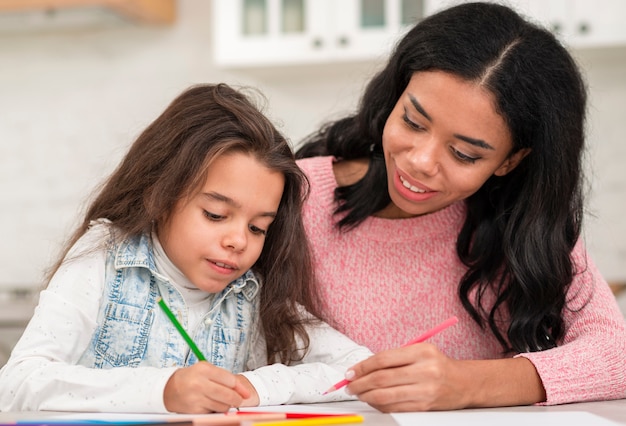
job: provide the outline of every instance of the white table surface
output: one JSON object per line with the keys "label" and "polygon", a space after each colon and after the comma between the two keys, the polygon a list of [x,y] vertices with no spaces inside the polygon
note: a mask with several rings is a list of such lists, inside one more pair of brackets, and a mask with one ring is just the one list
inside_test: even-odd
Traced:
{"label": "white table surface", "polygon": [[[331,412],[349,412],[361,414],[365,420],[362,425],[366,426],[375,425],[381,426],[396,425],[442,426],[455,425],[512,426],[525,424],[529,426],[563,426],[626,425],[626,399],[612,401],[605,401],[570,404],[546,407],[542,406],[530,406],[481,409],[472,409],[440,412],[388,414],[381,413],[365,404],[355,401],[320,404],[310,404],[255,408],[258,411]],[[19,420],[33,420],[43,418],[76,416],[71,413],[49,412],[0,412],[0,423],[10,423]],[[106,414],[94,414],[80,413],[81,418],[103,418]]]}

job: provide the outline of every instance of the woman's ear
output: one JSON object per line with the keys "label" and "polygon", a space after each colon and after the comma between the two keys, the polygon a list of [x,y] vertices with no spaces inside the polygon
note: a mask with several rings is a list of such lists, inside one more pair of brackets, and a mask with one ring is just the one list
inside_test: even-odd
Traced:
{"label": "woman's ear", "polygon": [[502,164],[494,173],[494,175],[499,176],[503,176],[507,174],[516,168],[525,157],[531,152],[531,148],[524,148],[516,152],[507,158]]}

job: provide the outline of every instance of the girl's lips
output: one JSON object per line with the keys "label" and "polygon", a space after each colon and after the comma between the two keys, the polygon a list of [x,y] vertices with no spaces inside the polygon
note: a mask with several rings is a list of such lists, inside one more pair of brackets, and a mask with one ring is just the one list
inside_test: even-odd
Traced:
{"label": "girl's lips", "polygon": [[236,269],[236,268],[228,264],[222,262],[216,261],[214,262],[217,266],[226,268],[231,269]]}
{"label": "girl's lips", "polygon": [[212,267],[213,269],[222,274],[230,274],[237,270],[239,268],[235,264],[217,260],[207,259],[207,260]]}

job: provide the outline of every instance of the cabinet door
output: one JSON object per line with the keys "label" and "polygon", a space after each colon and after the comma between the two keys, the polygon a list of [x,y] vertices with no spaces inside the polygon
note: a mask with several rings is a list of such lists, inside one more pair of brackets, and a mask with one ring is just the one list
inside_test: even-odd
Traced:
{"label": "cabinet door", "polygon": [[526,13],[555,33],[568,47],[575,48],[601,47],[622,44],[626,43],[626,2],[619,0],[517,0],[511,4],[519,6],[521,11]]}
{"label": "cabinet door", "polygon": [[306,62],[319,59],[327,54],[325,37],[330,30],[328,19],[328,8],[333,0],[213,0],[214,42],[215,61],[219,66],[258,66]]}
{"label": "cabinet door", "polygon": [[376,59],[387,55],[406,27],[422,17],[428,0],[214,0],[215,59],[218,65],[236,67],[317,63],[335,61],[350,61]]}
{"label": "cabinet door", "polygon": [[622,0],[573,0],[567,4],[571,4],[571,14],[568,37],[569,39],[568,43],[574,48],[597,47],[626,44],[626,3]]}
{"label": "cabinet door", "polygon": [[351,60],[378,59],[386,57],[407,29],[425,16],[425,0],[357,0],[343,1],[339,0],[334,3],[334,25],[336,37],[335,43],[336,51],[332,59],[339,60]]}

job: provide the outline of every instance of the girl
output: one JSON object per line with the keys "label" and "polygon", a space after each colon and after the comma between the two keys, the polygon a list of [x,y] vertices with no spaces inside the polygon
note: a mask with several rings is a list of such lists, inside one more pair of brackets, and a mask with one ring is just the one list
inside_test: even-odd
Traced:
{"label": "girl", "polygon": [[[0,372],[0,410],[31,410],[206,413],[246,405],[328,401],[346,398],[340,394],[322,397],[322,392],[342,375],[346,367],[372,354],[310,315],[318,313],[319,302],[312,286],[311,262],[301,219],[301,205],[307,192],[306,179],[296,164],[287,142],[246,96],[223,84],[194,86],[180,95],[139,137],[89,207],[84,218],[56,264],[33,317],[5,367]],[[199,362],[175,327],[156,304],[161,297],[196,341],[209,362]]]}
{"label": "girl", "polygon": [[[626,325],[608,286],[586,252],[580,235],[583,212],[582,170],[586,91],[579,69],[566,49],[547,31],[529,23],[506,6],[483,2],[466,3],[444,10],[420,22],[402,38],[385,67],[368,84],[356,114],[336,120],[311,137],[299,153],[299,165],[306,171],[313,186],[305,208],[305,223],[315,255],[316,267],[330,325],[378,353],[349,370],[349,392],[383,411],[437,410],[626,398]],[[459,318],[459,324],[421,344],[398,348],[415,336],[453,314]],[[370,320],[366,327],[359,320],[366,312]]]}

